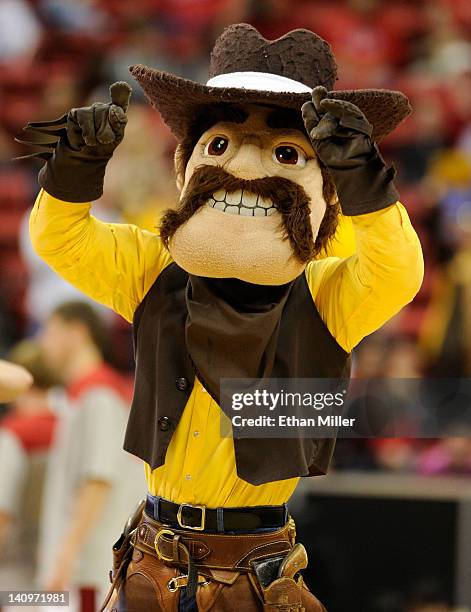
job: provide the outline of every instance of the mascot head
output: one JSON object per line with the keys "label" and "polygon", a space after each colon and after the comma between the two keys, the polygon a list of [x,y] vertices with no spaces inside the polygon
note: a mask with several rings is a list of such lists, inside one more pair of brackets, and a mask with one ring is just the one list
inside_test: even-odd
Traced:
{"label": "mascot head", "polygon": [[268,41],[249,24],[237,24],[227,28],[217,40],[211,55],[209,79],[204,85],[144,66],[132,66],[131,72],[179,141],[175,157],[178,186],[181,194],[178,208],[167,212],[161,221],[160,234],[176,263],[190,274],[214,278],[235,278],[252,283],[266,285],[283,285],[300,275],[308,262],[322,250],[335,231],[338,217],[338,204],[332,180],[315,155],[301,117],[301,105],[310,99],[314,86],[323,85],[329,92],[328,97],[345,99],[359,106],[374,127],[373,138],[379,140],[390,132],[409,112],[407,98],[398,92],[378,90],[332,91],[338,70],[330,46],[322,38],[307,30],[295,30],[274,41]]}

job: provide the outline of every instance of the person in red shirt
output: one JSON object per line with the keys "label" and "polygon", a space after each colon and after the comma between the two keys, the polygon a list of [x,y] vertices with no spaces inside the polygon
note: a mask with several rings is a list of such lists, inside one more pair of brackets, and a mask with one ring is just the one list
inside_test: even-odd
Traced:
{"label": "person in red shirt", "polygon": [[71,596],[78,593],[80,604],[76,607],[83,612],[96,610],[96,595],[107,592],[106,578],[110,563],[109,543],[120,529],[139,498],[144,496],[145,490],[144,474],[140,462],[122,450],[122,441],[127,420],[132,388],[130,381],[106,363],[108,332],[99,315],[91,306],[83,302],[66,302],[54,310],[41,333],[41,342],[47,363],[60,377],[66,387],[68,402],[59,419],[48,466],[40,536],[38,585],[47,590],[72,590]]}

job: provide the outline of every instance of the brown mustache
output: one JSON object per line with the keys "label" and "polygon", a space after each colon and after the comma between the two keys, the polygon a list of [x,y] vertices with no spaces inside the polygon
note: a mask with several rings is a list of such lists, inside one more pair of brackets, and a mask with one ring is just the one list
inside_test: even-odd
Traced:
{"label": "brown mustache", "polygon": [[161,237],[167,248],[170,239],[179,227],[188,221],[207,201],[217,190],[224,189],[228,192],[244,190],[265,198],[269,198],[280,213],[282,217],[281,227],[284,238],[289,240],[294,253],[299,260],[303,263],[310,261],[316,255],[316,247],[313,236],[310,220],[310,198],[301,186],[287,179],[280,177],[271,177],[249,180],[240,179],[230,174],[218,166],[205,165],[197,168],[191,177],[184,195],[176,210],[167,210],[163,217],[159,228]]}

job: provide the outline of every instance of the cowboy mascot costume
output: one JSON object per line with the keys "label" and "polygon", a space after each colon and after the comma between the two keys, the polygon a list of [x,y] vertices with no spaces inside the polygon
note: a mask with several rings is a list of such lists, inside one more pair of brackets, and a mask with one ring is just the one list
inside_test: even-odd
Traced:
{"label": "cowboy mascot costume", "polygon": [[[29,141],[42,147],[39,156],[47,160],[39,175],[41,190],[31,216],[31,237],[35,250],[53,269],[91,297],[115,310],[134,325],[136,365],[135,391],[124,448],[144,460],[149,492],[146,502],[114,547],[115,609],[139,612],[190,610],[324,611],[303,580],[309,581],[305,548],[295,542],[295,528],[286,505],[300,478],[326,473],[332,454],[334,441],[309,439],[236,439],[220,436],[220,378],[336,378],[348,373],[350,352],[362,338],[380,327],[414,297],[422,282],[423,266],[420,244],[394,186],[394,170],[386,167],[376,145],[411,112],[405,95],[384,90],[333,91],[337,67],[329,45],[314,33],[299,28],[272,42],[265,39],[249,24],[229,26],[214,44],[206,86],[139,64],[130,70],[178,140],[175,161],[180,198],[177,208],[163,215],[158,236],[131,225],[102,223],[90,215],[91,202],[101,196],[106,166],[123,137],[131,88],[124,82],[111,86],[111,102],[73,109],[56,121],[31,123],[25,128]],[[347,259],[320,255],[334,233],[340,211],[353,220],[357,251]]]}

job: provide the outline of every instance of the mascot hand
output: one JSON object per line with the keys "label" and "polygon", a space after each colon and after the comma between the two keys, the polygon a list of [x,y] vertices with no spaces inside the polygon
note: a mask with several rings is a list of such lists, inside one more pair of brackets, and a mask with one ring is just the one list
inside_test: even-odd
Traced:
{"label": "mascot hand", "polygon": [[344,100],[328,98],[326,88],[319,86],[312,91],[312,101],[305,103],[302,108],[303,119],[313,147],[320,161],[326,166],[333,178],[343,213],[347,215],[356,215],[376,211],[395,203],[398,199],[398,194],[392,182],[395,174],[394,168],[387,168],[375,144],[371,141],[372,127],[363,113],[356,105]]}
{"label": "mascot hand", "polygon": [[96,103],[89,107],[75,108],[59,119],[43,122],[31,122],[25,127],[26,139],[19,142],[40,147],[44,150],[27,157],[39,157],[48,161],[39,172],[38,180],[40,184],[50,195],[66,201],[75,202],[89,202],[102,196],[105,168],[115,149],[123,139],[127,118],[126,114],[132,90],[126,82],[118,82],[110,86],[111,101],[107,103]]}

